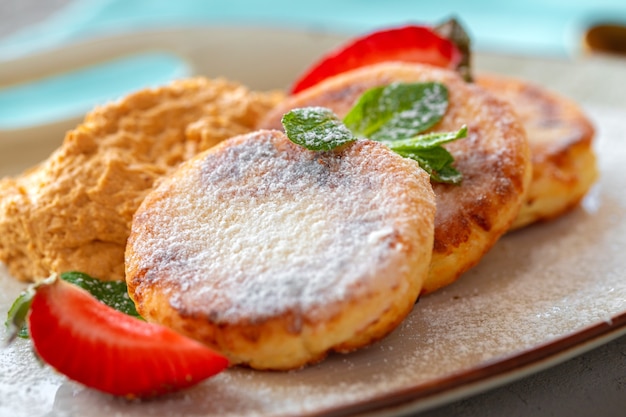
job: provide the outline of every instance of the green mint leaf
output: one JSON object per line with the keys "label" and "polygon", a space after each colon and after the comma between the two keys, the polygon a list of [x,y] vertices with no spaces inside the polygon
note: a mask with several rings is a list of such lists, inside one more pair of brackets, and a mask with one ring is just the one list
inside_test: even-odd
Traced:
{"label": "green mint leaf", "polygon": [[463,126],[462,128],[455,132],[431,133],[417,136],[412,138],[394,141],[388,141],[384,142],[389,148],[404,157],[416,160],[423,169],[430,174],[432,180],[443,183],[458,184],[462,181],[462,175],[452,165],[454,162],[454,157],[441,145],[467,136],[467,127]]}
{"label": "green mint leaf", "polygon": [[440,183],[445,183],[450,184],[457,185],[461,183],[463,178],[461,173],[452,166],[447,166],[441,170],[429,172],[433,180]]}
{"label": "green mint leaf", "polygon": [[291,110],[283,116],[282,121],[287,137],[293,142],[302,146],[310,150],[317,150],[328,151],[356,140],[355,136],[331,110],[323,107],[309,107]]}
{"label": "green mint leaf", "polygon": [[415,160],[419,163],[420,167],[428,173],[433,181],[442,183],[459,184],[462,180],[462,176],[452,165],[454,159],[450,153],[443,147],[433,148],[434,149],[423,150],[418,153],[411,153],[399,152],[403,157]]}
{"label": "green mint leaf", "polygon": [[97,299],[107,305],[119,311],[132,316],[140,318],[133,302],[128,295],[126,282],[122,281],[103,281],[92,277],[85,273],[74,271],[61,273],[60,278],[64,280],[80,287],[86,290]]}
{"label": "green mint leaf", "polygon": [[5,325],[8,331],[8,338],[7,343],[11,343],[16,337],[25,338],[29,337],[27,325],[27,315],[35,293],[33,287],[31,286],[20,294],[16,300],[14,301],[7,314],[7,318],[5,322]]}
{"label": "green mint leaf", "polygon": [[454,159],[450,153],[443,147],[435,147],[437,148],[425,149],[421,149],[414,152],[406,151],[395,151],[405,157],[418,161],[427,172],[438,171],[443,169],[454,161]]}
{"label": "green mint leaf", "polygon": [[458,131],[452,132],[436,132],[414,136],[414,137],[392,141],[381,141],[393,150],[398,152],[405,151],[414,151],[418,149],[431,149],[467,136],[467,126],[463,125]]}
{"label": "green mint leaf", "polygon": [[447,110],[448,104],[448,91],[446,86],[437,82],[425,82],[423,83],[393,83],[386,86],[373,88],[365,92],[350,111],[344,118],[344,123],[355,135],[377,141],[390,141],[412,137],[430,128],[440,121]]}

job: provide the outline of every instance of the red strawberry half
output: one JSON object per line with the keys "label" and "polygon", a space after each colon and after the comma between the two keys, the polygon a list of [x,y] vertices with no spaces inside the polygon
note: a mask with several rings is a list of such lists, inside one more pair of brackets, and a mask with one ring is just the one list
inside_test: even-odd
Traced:
{"label": "red strawberry half", "polygon": [[423,63],[447,68],[456,69],[463,59],[462,54],[453,41],[439,35],[433,28],[422,26],[411,25],[402,27],[378,31],[355,39],[324,56],[298,79],[291,88],[291,93],[294,94],[312,86],[329,77],[357,68],[387,61],[397,61]]}
{"label": "red strawberry half", "polygon": [[37,354],[47,363],[70,378],[87,386],[111,394],[130,398],[155,396],[191,386],[225,369],[228,365],[227,359],[199,343],[164,327],[142,321],[115,310],[98,301],[83,289],[56,278],[52,283],[40,285],[32,301],[29,318],[30,334]]}

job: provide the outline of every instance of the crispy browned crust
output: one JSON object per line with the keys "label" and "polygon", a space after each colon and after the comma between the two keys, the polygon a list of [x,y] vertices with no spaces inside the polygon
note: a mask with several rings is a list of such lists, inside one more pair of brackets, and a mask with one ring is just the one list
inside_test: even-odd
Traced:
{"label": "crispy browned crust", "polygon": [[274,93],[252,92],[238,84],[219,79],[196,78],[178,81],[160,88],[142,90],[92,111],[81,125],[68,132],[61,147],[39,166],[18,177],[0,179],[0,260],[8,265],[11,276],[30,281],[44,278],[53,272],[79,270],[104,280],[124,280],[124,249],[133,213],[156,181],[188,158],[228,137],[250,131],[258,120],[280,98]]}
{"label": "crispy browned crust", "polygon": [[[344,352],[359,348],[385,336],[402,321],[413,307],[428,272],[434,229],[435,204],[428,177],[413,161],[404,160],[379,143],[361,140],[337,152],[311,152],[290,142],[280,131],[261,131],[230,139],[184,164],[146,198],[136,213],[126,252],[126,273],[129,293],[144,318],[158,322],[205,343],[228,356],[232,362],[260,369],[291,370],[320,360],[331,350]],[[322,292],[304,297],[294,287],[314,285]],[[268,297],[288,291],[298,294],[294,299],[281,296],[268,304]],[[323,269],[337,259],[337,269]],[[238,252],[249,250],[251,255],[240,258]],[[200,229],[201,239],[188,238]],[[258,296],[252,287],[269,295]]]}
{"label": "crispy browned crust", "polygon": [[361,94],[369,88],[394,82],[439,81],[448,86],[450,106],[444,118],[433,131],[453,131],[466,124],[469,130],[468,138],[451,143],[447,147],[456,159],[455,166],[465,176],[460,186],[433,184],[437,200],[434,247],[430,273],[422,292],[428,293],[453,282],[464,272],[476,264],[510,226],[517,215],[531,177],[530,155],[523,128],[509,105],[475,85],[467,84],[453,72],[423,65],[396,63],[386,63],[360,69],[334,77],[285,100],[269,113],[259,126],[263,127],[280,128],[280,117],[292,108],[311,106],[324,106],[332,109],[340,116],[344,116]]}
{"label": "crispy browned crust", "polygon": [[592,145],[594,134],[594,129],[590,121],[577,104],[566,98],[544,88],[522,80],[490,74],[484,74],[476,78],[477,83],[500,98],[510,102],[525,128],[530,148],[533,167],[533,177],[527,196],[518,216],[511,228],[516,229],[535,222],[550,220],[563,214],[575,207],[597,179],[598,175],[595,156]]}

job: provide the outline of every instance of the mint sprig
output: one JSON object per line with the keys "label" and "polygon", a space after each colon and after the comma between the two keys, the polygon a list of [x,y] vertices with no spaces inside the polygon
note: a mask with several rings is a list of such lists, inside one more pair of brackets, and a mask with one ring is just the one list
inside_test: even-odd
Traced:
{"label": "mint sprig", "polygon": [[364,93],[342,121],[329,109],[321,107],[313,107],[294,109],[283,116],[282,121],[286,134],[290,140],[310,150],[321,150],[328,151],[356,140],[357,137],[364,137],[384,143],[392,150],[404,157],[417,161],[422,168],[429,173],[433,181],[446,183],[457,184],[462,181],[462,174],[453,167],[454,158],[442,145],[467,136],[467,127],[463,126],[457,131],[451,132],[420,134],[438,123],[444,116],[448,106],[448,90],[442,83],[434,82],[425,83],[394,83],[386,86],[372,88]]}
{"label": "mint sprig", "polygon": [[[97,299],[111,307],[126,314],[139,318],[141,318],[137,311],[133,302],[129,297],[127,291],[127,284],[123,281],[103,281],[92,277],[82,272],[71,271],[60,274],[60,278],[84,289]],[[8,342],[10,342],[16,337],[25,338],[29,337],[27,326],[27,316],[34,296],[36,291],[37,283],[30,286],[20,294],[9,309],[5,323],[9,334]],[[58,278],[54,275],[44,281]]]}

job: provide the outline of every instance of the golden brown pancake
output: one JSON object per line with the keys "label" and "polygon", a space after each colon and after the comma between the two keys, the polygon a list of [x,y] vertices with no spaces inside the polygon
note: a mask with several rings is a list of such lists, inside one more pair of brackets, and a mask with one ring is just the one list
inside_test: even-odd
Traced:
{"label": "golden brown pancake", "polygon": [[280,99],[275,93],[261,93],[253,92],[238,84],[219,79],[215,80],[196,78],[176,82],[160,88],[143,90],[92,111],[77,128],[67,133],[62,146],[40,165],[15,178],[0,179],[0,261],[6,263],[12,275],[22,280],[36,280],[68,270],[78,270],[105,280],[124,280],[124,250],[134,212],[157,180],[175,168],[179,163],[229,137],[250,131],[260,117]]}
{"label": "golden brown pancake", "polygon": [[378,142],[360,140],[338,151],[313,152],[290,142],[281,131],[261,131],[232,138],[185,163],[146,197],[135,216],[126,252],[126,273],[129,293],[141,315],[150,321],[161,323],[203,342],[228,356],[234,364],[245,364],[258,369],[292,369],[322,359],[329,350],[350,351],[383,337],[400,323],[415,303],[427,274],[432,252],[435,208],[434,197],[427,174],[413,161],[402,158]]}
{"label": "golden brown pancake", "polygon": [[594,128],[583,112],[574,102],[544,88],[522,80],[489,74],[477,77],[475,82],[502,99],[510,102],[525,128],[530,148],[533,167],[533,176],[527,196],[518,216],[512,226],[513,230],[535,222],[549,220],[559,216],[576,206],[594,183],[598,176],[595,155],[592,146]]}
{"label": "golden brown pancake", "polygon": [[528,146],[523,128],[509,105],[478,86],[466,83],[455,72],[423,65],[400,63],[385,63],[359,69],[330,78],[319,84],[287,99],[270,112],[258,125],[263,128],[281,128],[280,120],[283,114],[294,108],[312,106],[328,107],[343,118],[363,92],[373,87],[398,82],[440,81],[449,89],[449,107],[445,116],[432,130],[437,131],[454,131],[467,124],[469,137],[445,145],[455,158],[455,165],[464,177],[461,186],[433,183],[437,201],[433,255],[429,276],[424,285],[423,293],[429,293],[453,282],[464,272],[478,263],[482,257],[509,228],[519,211],[531,177],[531,166]]}

